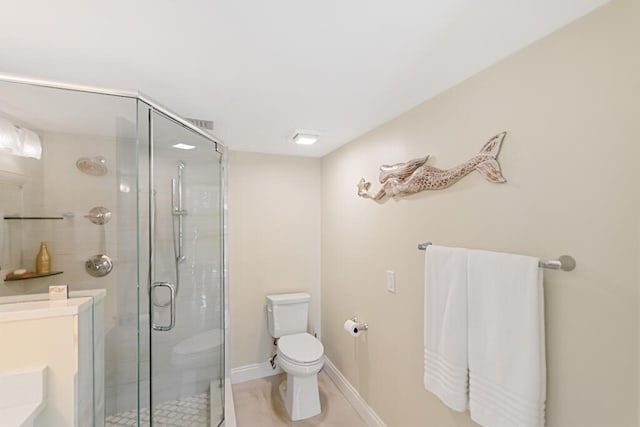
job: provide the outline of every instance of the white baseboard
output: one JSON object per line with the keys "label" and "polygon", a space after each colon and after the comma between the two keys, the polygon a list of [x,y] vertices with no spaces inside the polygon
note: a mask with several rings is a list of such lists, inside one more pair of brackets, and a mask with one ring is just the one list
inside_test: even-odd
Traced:
{"label": "white baseboard", "polygon": [[279,374],[283,372],[281,368],[277,365],[275,370],[271,368],[270,362],[263,362],[265,363],[247,365],[231,369],[231,380],[232,384],[236,384],[256,379]]}
{"label": "white baseboard", "polygon": [[369,427],[387,427],[384,422],[366,402],[349,382],[329,359],[325,356],[324,370],[329,377],[335,384],[349,402]]}

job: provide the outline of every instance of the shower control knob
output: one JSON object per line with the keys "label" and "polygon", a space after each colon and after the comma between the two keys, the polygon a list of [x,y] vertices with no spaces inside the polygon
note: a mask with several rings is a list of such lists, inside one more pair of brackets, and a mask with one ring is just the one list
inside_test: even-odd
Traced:
{"label": "shower control knob", "polygon": [[99,254],[92,257],[85,262],[85,269],[88,274],[94,277],[101,277],[105,276],[110,273],[113,268],[113,262],[108,256],[103,254]]}
{"label": "shower control knob", "polygon": [[107,208],[100,206],[91,209],[88,215],[85,215],[85,218],[87,218],[93,223],[97,225],[103,225],[107,223],[111,218],[111,212]]}

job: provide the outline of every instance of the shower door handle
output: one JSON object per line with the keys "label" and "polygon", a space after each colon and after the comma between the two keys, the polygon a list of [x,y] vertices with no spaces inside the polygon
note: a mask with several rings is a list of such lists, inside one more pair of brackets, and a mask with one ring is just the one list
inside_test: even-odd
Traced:
{"label": "shower door handle", "polygon": [[[175,324],[175,299],[176,293],[174,284],[167,282],[154,282],[151,287],[151,293],[153,293],[156,288],[163,287],[167,287],[170,292],[170,324],[167,326],[161,326],[157,325],[152,320],[152,326],[153,330],[158,331],[168,331],[174,328]],[[151,299],[153,296],[151,294]]]}

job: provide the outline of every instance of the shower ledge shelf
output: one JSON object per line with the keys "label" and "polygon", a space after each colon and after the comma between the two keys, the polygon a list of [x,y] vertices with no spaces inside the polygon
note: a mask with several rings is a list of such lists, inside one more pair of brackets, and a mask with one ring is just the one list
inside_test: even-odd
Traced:
{"label": "shower ledge shelf", "polygon": [[4,216],[3,220],[62,220],[65,218],[61,216],[59,217],[55,216]]}
{"label": "shower ledge shelf", "polygon": [[45,273],[27,272],[23,274],[19,275],[13,275],[10,273],[6,276],[4,280],[5,282],[10,281],[16,281],[23,280],[32,279],[51,276],[61,274],[64,272],[62,271],[52,271]]}

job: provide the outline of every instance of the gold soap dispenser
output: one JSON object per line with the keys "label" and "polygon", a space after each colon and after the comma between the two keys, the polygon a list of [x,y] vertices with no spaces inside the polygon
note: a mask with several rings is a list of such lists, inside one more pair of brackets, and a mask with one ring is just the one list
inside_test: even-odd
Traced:
{"label": "gold soap dispenser", "polygon": [[46,242],[41,242],[39,251],[36,257],[36,273],[38,274],[49,273],[51,270],[51,258],[48,251]]}

